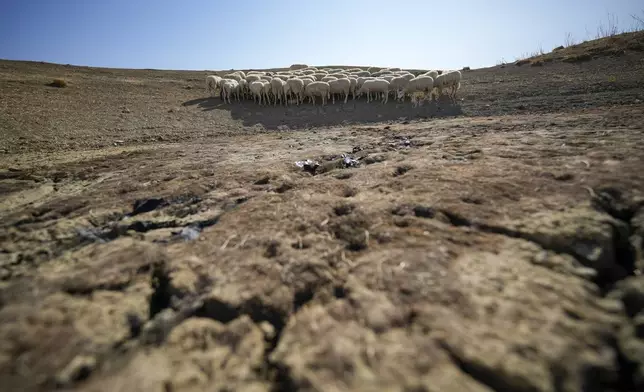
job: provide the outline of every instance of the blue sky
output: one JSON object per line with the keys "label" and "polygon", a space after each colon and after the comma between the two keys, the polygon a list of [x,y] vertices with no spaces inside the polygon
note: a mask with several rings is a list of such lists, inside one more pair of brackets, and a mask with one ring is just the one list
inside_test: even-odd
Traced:
{"label": "blue sky", "polygon": [[644,15],[644,2],[640,0],[501,0],[415,1],[343,0],[306,1],[192,0],[181,1],[153,0],[1,0],[0,5],[0,59],[44,61],[67,64],[127,68],[186,69],[205,70],[282,67],[295,63],[314,65],[372,65],[411,68],[460,68],[464,66],[475,68],[494,65],[500,60],[512,61],[523,53],[532,52],[541,47],[547,51],[563,43],[568,31],[578,40],[594,35],[600,22],[606,24],[608,12],[616,17],[621,28],[631,28],[634,24],[631,14]]}

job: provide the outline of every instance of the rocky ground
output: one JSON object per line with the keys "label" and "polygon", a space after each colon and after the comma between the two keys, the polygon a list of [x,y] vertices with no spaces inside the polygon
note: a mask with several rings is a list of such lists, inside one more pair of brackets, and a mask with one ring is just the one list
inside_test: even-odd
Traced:
{"label": "rocky ground", "polygon": [[[635,49],[577,62],[559,60],[465,71],[458,105],[367,104],[363,102],[299,108],[259,107],[251,103],[224,104],[205,97],[205,72],[101,69],[23,62],[0,61],[0,384],[5,391],[79,390],[92,391],[631,391],[644,390],[644,287],[642,245],[644,234],[644,53]],[[67,80],[67,88],[48,87],[53,77]],[[299,168],[295,161],[314,159],[320,166]],[[342,153],[359,161],[357,168],[344,163]]]}

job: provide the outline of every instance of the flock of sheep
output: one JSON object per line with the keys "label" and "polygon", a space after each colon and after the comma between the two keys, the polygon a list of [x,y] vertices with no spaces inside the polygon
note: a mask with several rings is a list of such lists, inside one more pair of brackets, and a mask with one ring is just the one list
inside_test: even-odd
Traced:
{"label": "flock of sheep", "polygon": [[417,75],[399,68],[386,68],[382,69],[373,67],[366,69],[355,68],[343,70],[327,68],[305,67],[281,72],[250,71],[246,73],[237,71],[222,76],[212,75],[206,76],[206,88],[210,97],[218,95],[228,104],[233,100],[250,99],[259,104],[287,104],[291,103],[302,104],[306,98],[315,105],[316,97],[321,97],[323,106],[330,98],[334,104],[337,97],[346,103],[350,95],[353,100],[366,94],[367,102],[380,99],[382,103],[387,103],[390,95],[399,101],[403,101],[409,97],[416,106],[419,97],[437,100],[442,94],[446,94],[453,102],[460,86],[461,72],[457,70],[451,71],[443,71],[433,70]]}

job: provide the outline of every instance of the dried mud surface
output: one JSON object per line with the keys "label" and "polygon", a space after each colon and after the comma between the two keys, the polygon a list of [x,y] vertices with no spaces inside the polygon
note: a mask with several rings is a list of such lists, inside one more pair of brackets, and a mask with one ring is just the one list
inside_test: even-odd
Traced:
{"label": "dried mud surface", "polygon": [[[248,103],[223,106],[215,99],[204,99],[203,72],[114,70],[0,61],[0,384],[5,391],[77,390],[81,391],[644,391],[644,287],[642,245],[644,234],[644,62],[640,53],[577,64],[551,62],[542,67],[508,66],[465,72],[459,104],[410,108],[410,104],[370,105],[362,102],[316,108],[260,108]],[[316,159],[322,164],[310,172],[293,165],[301,159]],[[45,86],[56,76],[69,81],[67,89]],[[362,162],[358,167],[343,167],[343,152]]]}

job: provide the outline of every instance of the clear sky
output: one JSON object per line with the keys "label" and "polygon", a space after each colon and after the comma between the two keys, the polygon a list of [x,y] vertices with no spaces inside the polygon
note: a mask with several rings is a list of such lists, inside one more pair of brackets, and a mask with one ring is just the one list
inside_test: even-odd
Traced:
{"label": "clear sky", "polygon": [[502,59],[513,61],[521,54],[537,50],[540,46],[547,51],[563,43],[568,31],[578,40],[594,35],[600,23],[607,24],[607,13],[614,14],[622,30],[635,26],[631,14],[644,15],[644,1],[640,0],[408,0],[389,1],[371,0],[278,1],[242,0],[0,0],[0,59],[44,61],[67,64],[127,68],[185,69],[208,70],[282,67],[297,63],[313,65],[369,65],[411,68],[452,68],[493,66]]}

